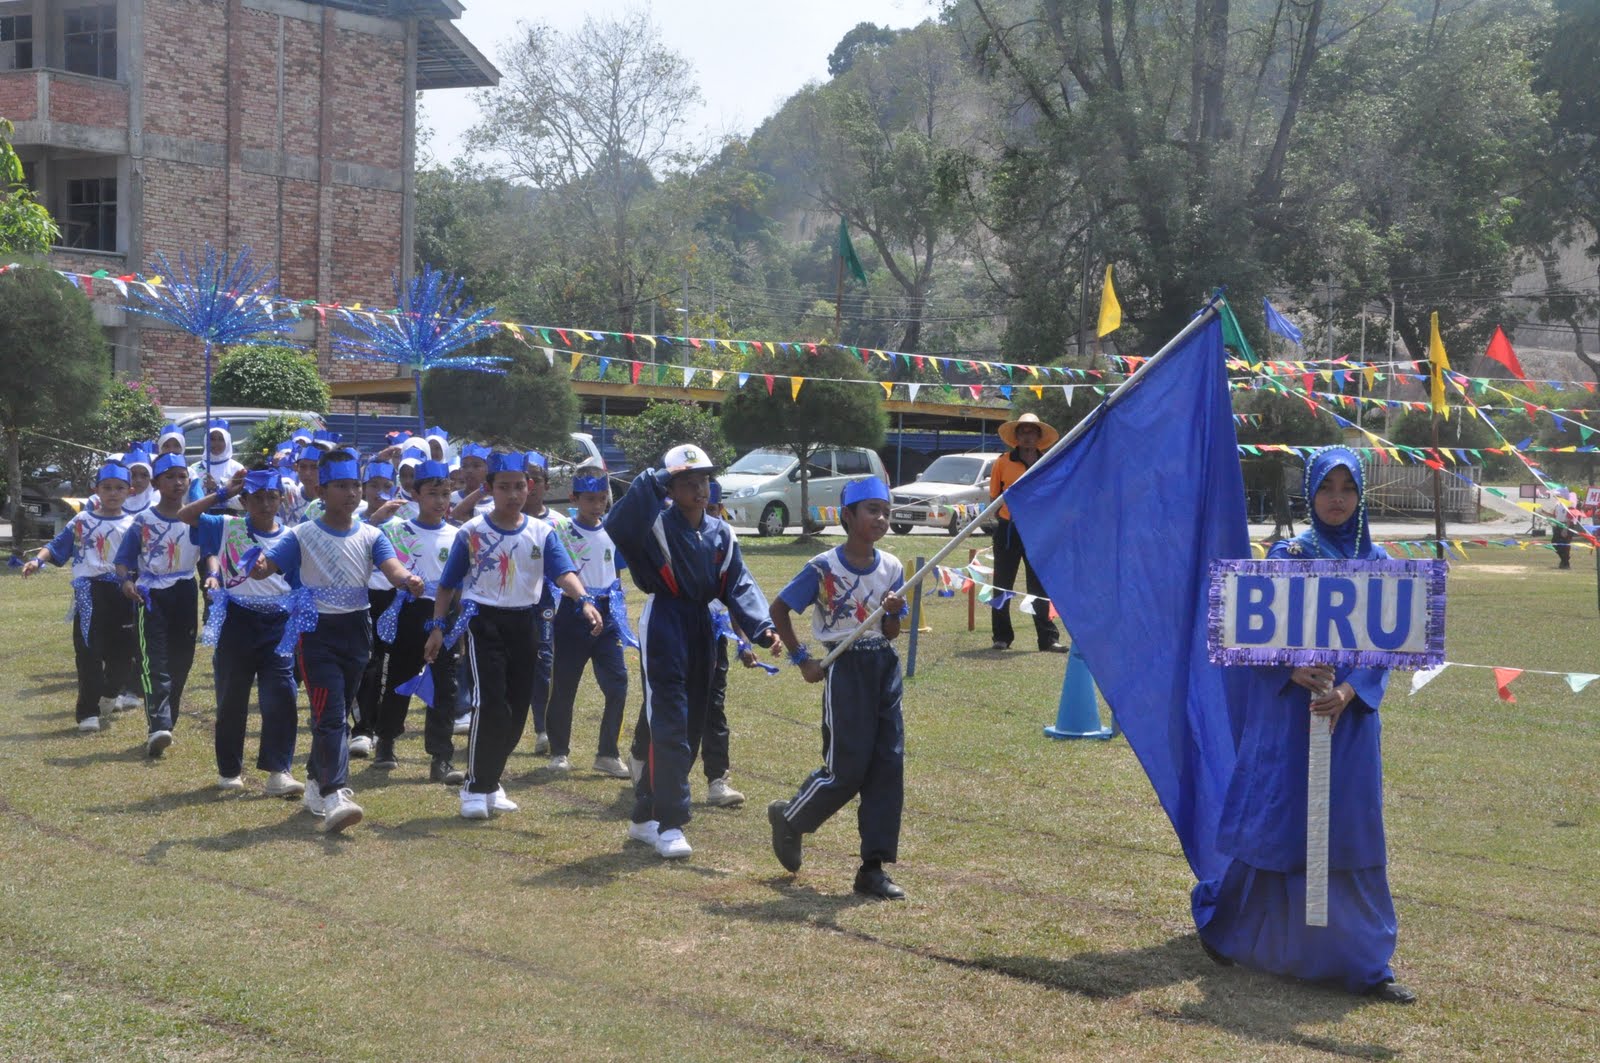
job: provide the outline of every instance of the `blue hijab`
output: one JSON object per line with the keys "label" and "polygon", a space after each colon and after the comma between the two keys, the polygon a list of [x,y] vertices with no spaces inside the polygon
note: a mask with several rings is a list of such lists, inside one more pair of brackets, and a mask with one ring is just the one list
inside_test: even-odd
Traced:
{"label": "blue hijab", "polygon": [[[1292,542],[1301,548],[1292,552],[1315,558],[1344,559],[1367,559],[1375,553],[1368,526],[1364,498],[1365,488],[1361,460],[1355,452],[1344,446],[1328,446],[1313,452],[1306,464],[1304,490],[1310,515],[1310,527]],[[1343,466],[1352,477],[1360,498],[1354,514],[1339,526],[1326,524],[1316,515],[1315,496],[1318,488],[1331,471]]]}

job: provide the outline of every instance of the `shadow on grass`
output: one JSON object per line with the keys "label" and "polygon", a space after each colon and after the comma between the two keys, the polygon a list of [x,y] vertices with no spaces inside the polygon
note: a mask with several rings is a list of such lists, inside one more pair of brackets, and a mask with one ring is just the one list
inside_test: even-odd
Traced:
{"label": "shadow on grass", "polygon": [[[119,804],[109,804],[92,807],[86,810],[91,813],[106,815],[158,815],[181,808],[203,805],[213,805],[230,801],[259,799],[288,804],[283,798],[260,795],[256,798],[244,793],[223,791],[212,785],[182,791],[157,793],[136,801]],[[141,749],[138,760],[146,760]]]}
{"label": "shadow on grass", "polygon": [[841,914],[862,905],[884,903],[853,892],[834,894],[820,892],[810,885],[798,885],[788,873],[781,873],[761,882],[777,895],[766,901],[736,904],[713,901],[702,906],[709,914],[761,923],[777,923],[815,925],[856,935],[857,931],[843,931],[836,921]]}
{"label": "shadow on grass", "polygon": [[203,835],[191,838],[162,840],[149,848],[143,859],[148,863],[161,863],[169,852],[179,849],[188,848],[204,852],[233,852],[267,843],[298,840],[310,840],[322,843],[323,855],[332,855],[352,840],[348,833],[326,834],[319,830],[319,822],[310,816],[297,814],[298,810],[277,823],[240,828],[215,835]]}
{"label": "shadow on grass", "polygon": [[[45,683],[41,681],[53,677],[41,676],[30,677],[42,685],[18,689],[15,693],[18,698],[33,698],[71,691],[76,692],[78,685],[75,678],[67,678],[57,682]],[[28,714],[24,719],[47,719],[53,717],[55,713]]]}
{"label": "shadow on grass", "polygon": [[728,872],[683,861],[663,861],[652,849],[641,844],[629,842],[622,848],[551,867],[532,877],[523,880],[518,884],[531,889],[554,888],[594,888],[609,885],[623,876],[638,873],[667,863],[675,870],[708,879],[727,879]]}
{"label": "shadow on grass", "polygon": [[[43,760],[45,764],[57,767],[76,768],[114,762],[146,764],[161,764],[160,758],[150,758],[146,750],[143,733],[130,730],[130,734],[138,739],[137,744],[112,747],[101,747],[94,752],[71,756],[48,757]],[[64,733],[53,733],[50,737],[62,737]],[[19,736],[4,736],[10,738]]]}

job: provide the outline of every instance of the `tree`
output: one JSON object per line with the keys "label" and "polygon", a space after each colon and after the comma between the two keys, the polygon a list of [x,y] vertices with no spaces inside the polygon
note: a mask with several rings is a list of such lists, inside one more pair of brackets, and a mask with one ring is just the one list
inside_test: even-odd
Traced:
{"label": "tree", "polygon": [[106,452],[124,452],[132,442],[154,440],[166,422],[154,384],[147,380],[112,382],[97,406],[85,416],[51,434],[93,448],[95,452],[85,451],[81,446],[49,445],[46,449],[26,448],[30,464],[62,470],[82,494],[93,488],[92,477]]}
{"label": "tree", "polygon": [[[1238,442],[1248,445],[1283,444],[1293,446],[1323,446],[1340,442],[1343,436],[1337,423],[1324,411],[1313,411],[1301,397],[1262,388],[1234,392],[1233,410],[1249,417],[1235,426]],[[1294,535],[1294,523],[1285,482],[1304,467],[1299,456],[1280,452],[1269,452],[1256,456],[1240,456],[1247,493],[1264,495],[1274,517],[1274,538],[1284,533]]]}
{"label": "tree", "polygon": [[285,346],[252,345],[233,348],[223,353],[213,377],[212,394],[215,402],[224,405],[251,406],[322,413],[327,411],[332,393],[324,381],[313,358],[304,352]]}
{"label": "tree", "polygon": [[668,449],[680,444],[694,444],[707,453],[717,466],[726,465],[734,455],[723,435],[721,424],[716,416],[692,402],[661,401],[648,404],[640,414],[627,420],[617,431],[616,438],[631,466],[636,469],[656,466]]}
{"label": "tree", "polygon": [[61,235],[46,207],[39,203],[31,189],[27,188],[22,164],[10,141],[15,126],[8,120],[0,117],[0,255],[44,255]]}
{"label": "tree", "polygon": [[109,379],[109,361],[105,338],[84,295],[50,268],[18,267],[0,275],[0,378],[10,383],[0,390],[0,437],[4,441],[8,492],[12,501],[11,511],[13,550],[17,549],[21,488],[21,449],[24,435],[36,431],[52,434],[91,412],[99,404]]}
{"label": "tree", "polygon": [[552,364],[541,352],[531,351],[512,336],[502,332],[489,341],[487,353],[511,358],[503,374],[440,368],[423,377],[423,394],[429,420],[446,427],[454,434],[469,437],[493,446],[563,453],[578,415],[578,404],[563,364]]}
{"label": "tree", "polygon": [[859,54],[892,44],[896,37],[895,30],[866,21],[859,23],[845,34],[827,60],[829,77],[838,77],[846,73],[854,64]]}
{"label": "tree", "polygon": [[291,438],[295,431],[304,428],[314,428],[314,424],[307,418],[293,414],[279,414],[266,417],[256,423],[246,438],[235,445],[235,458],[248,469],[259,459],[270,458],[280,443]]}
{"label": "tree", "polygon": [[[789,352],[763,358],[744,386],[738,386],[736,376],[720,409],[724,436],[739,449],[769,446],[786,449],[799,459],[801,491],[801,527],[810,529],[808,478],[804,473],[816,452],[825,447],[863,447],[873,449],[881,447],[887,426],[878,387],[814,377],[850,379],[858,375],[856,363],[841,351],[826,349],[817,355]],[[795,396],[790,377],[813,377],[804,382]],[[768,373],[773,382],[770,393],[767,389]]]}

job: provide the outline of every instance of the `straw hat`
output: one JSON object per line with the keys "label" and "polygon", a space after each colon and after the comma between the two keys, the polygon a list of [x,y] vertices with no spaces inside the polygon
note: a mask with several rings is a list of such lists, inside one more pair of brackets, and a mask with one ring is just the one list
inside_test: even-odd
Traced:
{"label": "straw hat", "polygon": [[1034,414],[1029,412],[1014,420],[1006,422],[999,427],[998,434],[1007,446],[1015,448],[1018,444],[1016,434],[1018,428],[1025,425],[1032,425],[1039,429],[1041,435],[1038,446],[1041,451],[1049,449],[1059,438],[1059,432],[1051,425],[1042,421]]}

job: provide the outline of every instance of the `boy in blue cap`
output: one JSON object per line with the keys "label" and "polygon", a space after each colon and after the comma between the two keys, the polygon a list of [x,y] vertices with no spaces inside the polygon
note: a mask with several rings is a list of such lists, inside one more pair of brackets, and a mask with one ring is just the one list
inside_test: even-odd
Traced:
{"label": "boy in blue cap", "polygon": [[693,852],[681,829],[690,819],[688,775],[694,761],[690,735],[691,709],[707,699],[714,666],[714,628],[708,604],[721,599],[739,628],[756,644],[777,649],[765,598],[744,566],[735,536],[723,521],[706,513],[713,463],[700,447],[682,444],[666,452],[662,468],[642,471],[606,518],[605,529],[626,559],[635,585],[649,596],[640,620],[640,636],[645,709],[651,741],[646,767],[637,784],[628,837],[654,846],[661,858],[685,858]]}
{"label": "boy in blue cap", "polygon": [[473,517],[458,531],[440,579],[423,658],[436,663],[444,646],[446,620],[459,590],[463,605],[458,627],[467,622],[467,665],[474,677],[475,706],[468,752],[469,772],[459,795],[462,818],[485,819],[492,813],[518,810],[500,784],[506,761],[525,729],[536,671],[537,614],[550,582],[579,603],[592,634],[599,634],[604,624],[593,597],[587,594],[559,537],[547,523],[525,515],[529,462],[526,453],[495,454],[490,463],[490,483],[495,505],[488,514]]}
{"label": "boy in blue cap", "polygon": [[[194,575],[201,556],[195,529],[183,520],[184,500],[189,490],[189,471],[179,455],[167,454],[157,458],[152,467],[153,481],[160,500],[134,517],[115,561],[124,594],[135,606],[135,624],[148,730],[146,753],[157,758],[171,745],[183,694],[193,662],[198,631],[198,592]],[[195,501],[222,505],[215,495]]]}
{"label": "boy in blue cap", "polygon": [[[801,867],[803,835],[814,831],[853,797],[860,795],[858,818],[862,863],[854,881],[855,892],[884,899],[903,900],[905,893],[882,868],[896,860],[903,796],[903,757],[902,684],[899,659],[892,645],[905,611],[902,565],[894,556],[878,551],[874,544],[889,530],[890,494],[882,480],[872,477],[849,482],[842,491],[842,518],[848,538],[843,546],[815,555],[774,601],[771,621],[807,683],[825,682],[822,731],[825,763],[808,777],[792,800],[771,802],[768,809],[774,851],[784,868],[794,873]],[[871,631],[862,635],[824,672],[818,661],[881,605],[884,613]],[[815,655],[796,635],[791,616],[813,606],[812,633],[819,645]]]}
{"label": "boy in blue cap", "polygon": [[125,687],[132,658],[132,606],[118,591],[114,559],[133,519],[121,511],[129,488],[129,470],[110,462],[99,469],[96,476],[97,508],[76,513],[64,529],[21,568],[23,577],[30,576],[48,563],[59,566],[71,561],[74,604],[70,615],[78,680],[76,719],[79,732],[96,732],[107,726],[118,696]]}
{"label": "boy in blue cap", "polygon": [[318,472],[324,515],[300,523],[265,549],[252,570],[252,578],[263,580],[279,573],[298,577],[301,585],[285,634],[298,636],[303,683],[311,706],[312,750],[303,802],[308,811],[323,817],[323,830],[333,834],[360,821],[364,811],[355,803],[348,782],[348,723],[371,646],[366,579],[373,568],[379,568],[394,586],[423,594],[423,580],[406,572],[386,536],[373,525],[357,522],[353,516],[361,498],[358,463],[337,451],[324,460]]}

